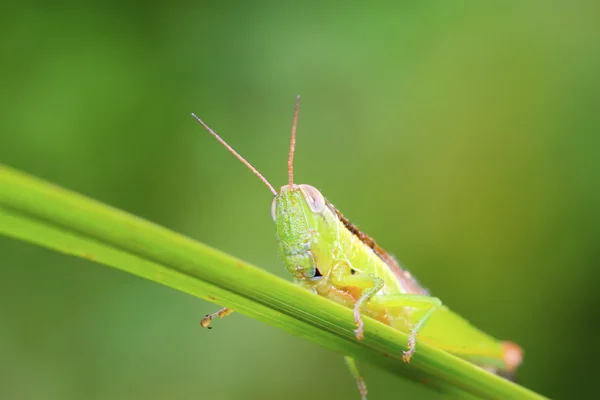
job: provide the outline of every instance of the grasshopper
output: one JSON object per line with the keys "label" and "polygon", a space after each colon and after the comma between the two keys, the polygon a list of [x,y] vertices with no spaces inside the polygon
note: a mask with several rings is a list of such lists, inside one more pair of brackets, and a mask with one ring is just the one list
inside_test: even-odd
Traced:
{"label": "grasshopper", "polygon": [[[293,276],[296,283],[318,294],[352,309],[356,328],[354,332],[357,340],[364,339],[364,326],[362,315],[367,315],[408,334],[407,350],[403,352],[403,360],[408,363],[416,350],[417,339],[453,354],[501,376],[512,377],[522,360],[522,351],[519,346],[511,342],[498,340],[471,325],[464,319],[444,306],[439,298],[434,297],[391,255],[354,225],[313,186],[294,183],[293,168],[299,105],[298,95],[294,111],[288,162],[288,183],[276,191],[264,176],[230,146],[215,132],[193,113],[194,118],[268,187],[274,196],[271,206],[271,217],[275,223],[280,255],[287,269]],[[344,358],[355,380],[363,400],[367,399],[367,389],[352,357]],[[214,318],[229,315],[233,310],[225,308],[206,316],[200,324],[207,329]]]}

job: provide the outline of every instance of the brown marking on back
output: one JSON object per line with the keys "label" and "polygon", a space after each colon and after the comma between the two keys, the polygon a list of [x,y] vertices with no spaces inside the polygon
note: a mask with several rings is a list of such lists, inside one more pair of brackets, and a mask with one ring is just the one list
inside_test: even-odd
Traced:
{"label": "brown marking on back", "polygon": [[357,237],[367,246],[372,249],[377,256],[393,271],[395,276],[401,283],[404,288],[410,293],[428,295],[429,293],[426,289],[421,286],[411,274],[400,266],[396,259],[376,243],[374,239],[362,232],[354,225],[338,210],[329,202],[327,201],[329,208],[333,211],[348,230]]}

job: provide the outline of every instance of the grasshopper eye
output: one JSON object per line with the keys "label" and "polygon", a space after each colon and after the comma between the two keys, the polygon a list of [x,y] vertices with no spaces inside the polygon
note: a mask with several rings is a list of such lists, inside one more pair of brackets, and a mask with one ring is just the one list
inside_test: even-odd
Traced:
{"label": "grasshopper eye", "polygon": [[311,211],[318,213],[322,213],[325,208],[325,200],[323,196],[317,189],[309,185],[303,184],[299,186]]}
{"label": "grasshopper eye", "polygon": [[271,205],[271,216],[274,222],[275,220],[276,222],[277,201],[276,203],[277,198],[274,198]]}

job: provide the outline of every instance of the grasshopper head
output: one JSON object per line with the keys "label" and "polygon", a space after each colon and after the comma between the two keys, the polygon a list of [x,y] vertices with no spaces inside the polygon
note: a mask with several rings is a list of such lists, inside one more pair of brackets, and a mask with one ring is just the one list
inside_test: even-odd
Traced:
{"label": "grasshopper head", "polygon": [[199,118],[195,114],[191,115],[211,134],[266,185],[275,197],[272,204],[271,211],[272,216],[277,226],[277,237],[279,242],[281,254],[287,269],[299,279],[311,279],[322,276],[316,266],[315,251],[311,252],[311,245],[315,242],[318,235],[319,221],[323,219],[328,209],[325,199],[319,191],[310,185],[297,185],[293,183],[293,162],[296,137],[296,129],[298,117],[299,101],[298,95],[295,107],[288,163],[288,184],[283,186],[278,193],[264,176]]}
{"label": "grasshopper head", "polygon": [[318,234],[318,220],[322,218],[326,208],[326,202],[322,194],[314,187],[304,184],[298,185],[294,184],[283,186],[273,200],[271,207],[271,215],[276,225],[277,238],[279,243],[280,253],[287,269],[298,279],[311,279],[320,276],[314,255],[311,251],[311,245]]}

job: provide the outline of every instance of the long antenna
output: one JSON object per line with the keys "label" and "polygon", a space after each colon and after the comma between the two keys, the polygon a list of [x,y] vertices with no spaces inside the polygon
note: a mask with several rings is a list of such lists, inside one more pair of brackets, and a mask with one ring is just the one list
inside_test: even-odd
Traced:
{"label": "long antenna", "polygon": [[239,154],[229,145],[215,132],[208,126],[197,116],[193,112],[191,115],[210,133],[223,145],[237,158],[251,170],[270,190],[277,197],[277,192],[264,176],[255,168]]}
{"label": "long antenna", "polygon": [[300,95],[298,95],[296,101],[294,112],[293,122],[291,134],[291,138],[289,155],[288,162],[288,170],[289,186],[291,190],[293,186],[293,162],[295,149],[296,139],[296,131],[298,119],[299,107]]}

